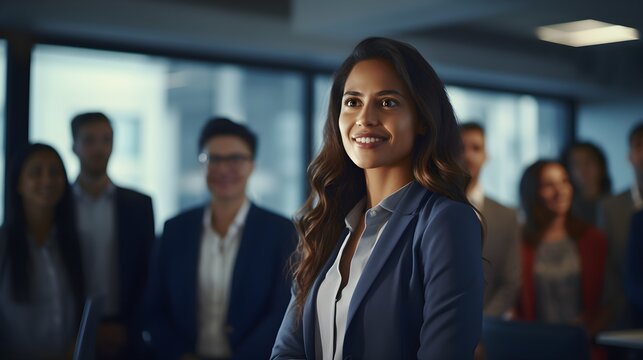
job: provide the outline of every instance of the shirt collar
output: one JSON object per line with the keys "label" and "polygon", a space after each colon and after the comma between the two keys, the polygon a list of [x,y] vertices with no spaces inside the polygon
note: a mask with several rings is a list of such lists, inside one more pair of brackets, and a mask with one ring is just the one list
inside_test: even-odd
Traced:
{"label": "shirt collar", "polygon": [[643,208],[643,201],[639,188],[639,184],[635,181],[634,181],[631,188],[631,194],[634,206],[634,208],[638,210]]}
{"label": "shirt collar", "polygon": [[[75,196],[79,198],[91,198],[82,188],[77,179],[72,186],[72,190]],[[115,194],[116,188],[114,184],[109,179],[107,185],[104,190],[99,196],[99,198],[104,197],[110,197]]]}
{"label": "shirt collar", "polygon": [[45,241],[42,245],[38,245],[35,239],[27,232],[28,245],[32,251],[50,250],[54,247],[54,243],[56,240],[57,227],[54,225],[49,232]]}
{"label": "shirt collar", "polygon": [[[375,210],[379,208],[383,209],[391,213],[394,212],[404,195],[407,189],[409,189],[413,181],[410,182],[386,197],[380,203],[371,209]],[[364,212],[366,204],[366,198],[363,198],[358,202],[348,214],[345,219],[346,226],[352,233],[358,225],[360,218]]]}
{"label": "shirt collar", "polygon": [[467,197],[470,203],[471,202],[477,209],[481,210],[484,204],[484,189],[481,183],[479,182],[467,193]]}
{"label": "shirt collar", "polygon": [[[243,226],[244,226],[251,204],[247,197],[240,208],[237,212],[228,230],[228,233],[235,232]],[[203,224],[204,228],[209,229],[213,229],[211,225],[211,219],[212,211],[209,203],[205,208],[203,220]]]}

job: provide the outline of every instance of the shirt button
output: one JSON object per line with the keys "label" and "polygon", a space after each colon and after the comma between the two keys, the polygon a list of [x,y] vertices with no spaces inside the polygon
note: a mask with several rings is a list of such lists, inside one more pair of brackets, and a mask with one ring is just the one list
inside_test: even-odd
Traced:
{"label": "shirt button", "polygon": [[377,211],[375,210],[371,210],[370,212],[370,216],[373,217],[375,217],[377,215]]}

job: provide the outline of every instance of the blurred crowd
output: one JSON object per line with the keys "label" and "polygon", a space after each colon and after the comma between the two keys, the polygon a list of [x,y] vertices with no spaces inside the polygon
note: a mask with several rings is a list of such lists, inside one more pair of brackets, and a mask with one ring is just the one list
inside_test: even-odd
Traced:
{"label": "blurred crowd", "polygon": [[[6,194],[8,206],[0,237],[0,358],[4,359],[70,359],[75,351],[83,308],[89,297],[101,305],[95,345],[96,359],[267,359],[291,294],[289,265],[298,240],[292,222],[253,203],[246,195],[247,182],[255,165],[257,137],[249,128],[221,117],[207,121],[195,145],[211,198],[167,221],[159,239],[155,235],[151,197],[113,183],[107,171],[114,135],[110,120],[101,112],[78,114],[71,122],[73,149],[80,164],[80,174],[70,184],[61,158],[55,148],[45,144],[29,144],[10,163]],[[635,175],[630,189],[614,194],[605,155],[599,146],[586,142],[573,143],[556,159],[540,159],[525,169],[520,182],[520,209],[512,209],[489,197],[480,179],[487,157],[484,126],[470,121],[460,126],[464,163],[472,178],[466,194],[486,224],[483,251],[485,273],[484,316],[506,320],[580,326],[593,341],[600,331],[643,327],[643,122],[622,137],[629,143],[629,159]],[[625,359],[634,354],[589,343],[592,359]],[[484,357],[484,343],[476,355]]]}

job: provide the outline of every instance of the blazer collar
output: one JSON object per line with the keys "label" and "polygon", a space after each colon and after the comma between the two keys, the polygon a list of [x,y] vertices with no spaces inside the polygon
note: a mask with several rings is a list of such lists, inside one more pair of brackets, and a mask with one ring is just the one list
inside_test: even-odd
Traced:
{"label": "blazer collar", "polygon": [[[395,247],[401,239],[403,233],[417,212],[420,204],[430,192],[418,183],[414,181],[409,187],[393,212],[386,227],[381,235],[381,239],[375,247],[363,271],[352,298],[349,308],[347,322],[347,330],[359,306]],[[341,234],[333,251],[318,274],[305,302],[303,314],[303,330],[305,351],[307,358],[315,358],[316,299],[319,287],[329,269],[336,259],[343,240],[348,235],[348,229],[344,229]]]}
{"label": "blazer collar", "polygon": [[416,182],[413,182],[400,201],[393,213],[381,235],[379,240],[367,262],[353,294],[348,311],[346,329],[348,329],[353,318],[357,310],[381,271],[397,244],[403,240],[408,240],[408,238],[402,236],[412,221],[416,216],[419,206],[430,192],[426,189]]}

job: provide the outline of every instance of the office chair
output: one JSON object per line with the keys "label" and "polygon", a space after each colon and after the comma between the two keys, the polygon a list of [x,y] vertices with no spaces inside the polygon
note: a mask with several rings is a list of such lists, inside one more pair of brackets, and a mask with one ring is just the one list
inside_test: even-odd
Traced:
{"label": "office chair", "polygon": [[486,352],[488,360],[582,360],[588,360],[590,356],[590,346],[589,339],[584,329],[578,326],[545,324],[537,322],[529,322],[507,321],[495,318],[489,318],[485,317],[483,321],[483,332],[482,339]]}

